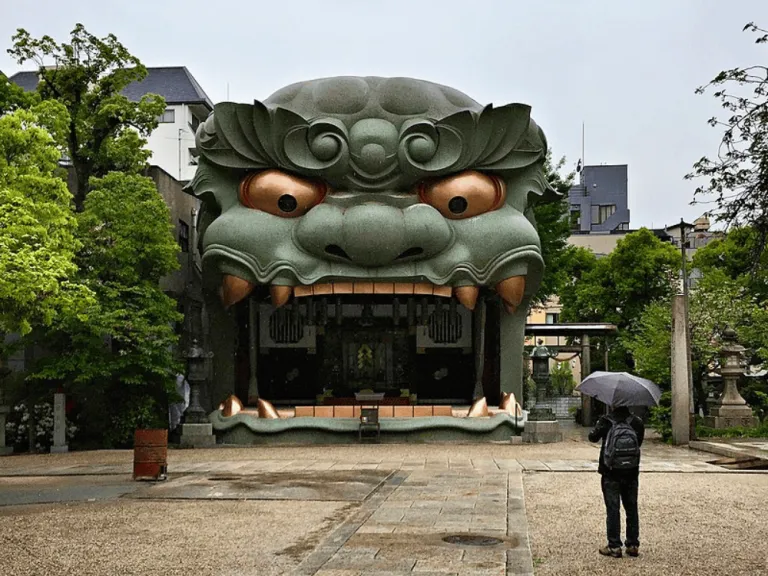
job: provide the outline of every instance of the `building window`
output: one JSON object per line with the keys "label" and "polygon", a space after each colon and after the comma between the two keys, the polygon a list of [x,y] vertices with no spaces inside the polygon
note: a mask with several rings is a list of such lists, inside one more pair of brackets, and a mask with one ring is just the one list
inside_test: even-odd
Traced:
{"label": "building window", "polygon": [[546,313],[545,319],[545,323],[548,324],[555,324],[559,323],[559,313]]}
{"label": "building window", "polygon": [[603,224],[607,220],[616,212],[616,205],[610,204],[612,205],[592,205],[592,224],[595,225]]}
{"label": "building window", "polygon": [[570,218],[571,230],[580,230],[581,222],[581,210],[571,210],[570,214]]}
{"label": "building window", "polygon": [[158,118],[158,123],[175,123],[175,110],[171,108],[167,108]]}
{"label": "building window", "polygon": [[189,225],[182,220],[179,220],[179,235],[178,239],[182,252],[186,253],[189,252]]}

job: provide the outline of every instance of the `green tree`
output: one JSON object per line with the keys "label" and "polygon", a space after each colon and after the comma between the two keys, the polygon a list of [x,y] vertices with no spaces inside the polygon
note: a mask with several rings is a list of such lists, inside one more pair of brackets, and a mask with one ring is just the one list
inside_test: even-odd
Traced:
{"label": "green tree", "polygon": [[96,445],[123,446],[130,443],[135,427],[160,426],[167,422],[167,400],[178,368],[172,352],[177,341],[172,324],[180,320],[174,301],[160,290],[159,280],[178,267],[177,252],[166,205],[151,180],[142,176],[149,156],[144,138],[154,129],[166,105],[160,96],[147,96],[134,103],[121,94],[128,85],[145,77],[147,70],[112,34],[99,39],[77,24],[68,41],[59,43],[47,36],[33,39],[27,31],[19,29],[9,52],[20,64],[31,61],[37,65],[40,81],[32,100],[65,108],[68,120],[51,131],[62,152],[70,158],[75,177],[73,211],[68,215],[75,224],[73,247],[78,282],[90,289],[96,301],[91,314],[62,317],[28,335],[25,341],[38,344],[52,353],[36,365],[32,378],[38,382],[63,386],[74,398],[80,412],[81,440],[95,440]]}
{"label": "green tree", "polygon": [[[693,170],[686,178],[701,178],[705,182],[694,191],[697,198],[713,196],[714,207],[711,213],[719,220],[730,225],[750,225],[758,233],[752,254],[752,262],[757,265],[765,249],[768,238],[768,65],[756,65],[743,68],[739,67],[723,71],[706,85],[697,89],[699,95],[711,89],[725,111],[726,119],[714,117],[709,120],[709,125],[724,130],[716,158],[703,157],[693,165]],[[768,31],[749,22],[743,30],[757,34],[755,42],[759,44],[768,44]]]}
{"label": "green tree", "polygon": [[693,261],[693,265],[704,273],[713,270],[721,270],[730,278],[743,284],[749,292],[763,302],[768,300],[768,249],[763,249],[756,262],[754,257],[757,252],[760,240],[758,231],[751,227],[733,227],[724,238],[714,240],[696,252]]}
{"label": "green tree", "polygon": [[619,241],[614,251],[602,258],[592,261],[581,252],[582,275],[579,281],[571,283],[563,293],[561,299],[563,306],[562,318],[571,322],[610,322],[623,329],[629,328],[639,317],[644,308],[652,302],[670,295],[680,266],[680,255],[671,244],[663,243],[646,228],[628,235]]}
{"label": "green tree", "polygon": [[27,93],[20,87],[9,80],[7,76],[0,72],[0,117],[18,109],[25,109],[31,107],[35,102],[35,94]]}
{"label": "green tree", "polygon": [[567,284],[561,292],[562,320],[568,322],[608,322],[616,325],[619,330],[619,338],[611,349],[611,367],[632,369],[632,358],[628,354],[624,341],[647,306],[655,301],[670,297],[681,262],[677,251],[671,244],[663,243],[646,228],[628,235],[619,241],[614,251],[608,255],[598,259],[583,252],[577,253],[580,259],[576,264],[580,278]]}
{"label": "green tree", "polygon": [[545,166],[546,177],[554,189],[564,197],[560,200],[555,202],[533,204],[533,213],[537,226],[540,238],[545,268],[543,279],[535,298],[534,305],[543,303],[553,296],[559,293],[560,289],[568,280],[566,255],[568,251],[567,239],[570,233],[568,193],[573,183],[574,173],[563,175],[562,171],[565,164],[565,157],[561,158],[555,165],[552,161],[551,153],[549,151]]}
{"label": "green tree", "polygon": [[81,212],[91,185],[91,178],[103,176],[112,170],[139,173],[145,166],[150,153],[143,149],[144,139],[157,127],[159,115],[165,110],[165,100],[157,95],[146,95],[138,102],[132,102],[121,93],[128,85],[146,77],[147,69],[111,34],[101,39],[89,33],[82,24],[77,24],[70,35],[70,41],[58,43],[49,36],[34,38],[24,29],[19,29],[13,38],[13,47],[7,51],[21,65],[30,61],[37,65],[40,78],[38,93],[43,100],[56,100],[67,108],[69,119],[66,136],[67,151],[76,176],[74,199],[76,209]]}
{"label": "green tree", "polygon": [[56,319],[69,314],[84,314],[93,300],[90,291],[74,279],[77,269],[74,259],[79,244],[75,234],[77,223],[70,207],[72,197],[63,181],[55,175],[60,152],[52,135],[66,120],[66,110],[52,103],[44,103],[31,110],[17,110],[0,117],[0,334],[12,332],[28,333],[35,327],[51,325]]}
{"label": "green tree", "polygon": [[57,353],[43,361],[36,375],[38,379],[62,381],[81,399],[85,435],[103,433],[106,445],[121,446],[128,445],[136,427],[163,426],[167,418],[167,397],[172,393],[175,375],[179,368],[173,356],[173,348],[177,340],[172,324],[181,320],[174,300],[162,292],[159,286],[160,279],[178,267],[177,253],[179,249],[170,232],[169,211],[156,189],[152,180],[141,176],[113,172],[100,179],[94,179],[82,213],[78,215],[79,236],[83,244],[77,258],[84,282],[96,293],[99,303],[99,315],[87,322],[69,321],[47,335],[46,345]]}
{"label": "green tree", "polygon": [[[698,404],[703,406],[707,391],[704,386],[707,374],[716,367],[723,332],[728,326],[736,330],[740,341],[750,349],[756,360],[768,360],[768,327],[764,310],[740,283],[727,277],[721,270],[714,269],[705,273],[690,294],[689,322],[691,335],[692,374]],[[671,386],[671,338],[672,324],[671,301],[663,298],[647,306],[636,325],[635,331],[625,342],[633,356],[638,374],[654,381],[667,390]]]}

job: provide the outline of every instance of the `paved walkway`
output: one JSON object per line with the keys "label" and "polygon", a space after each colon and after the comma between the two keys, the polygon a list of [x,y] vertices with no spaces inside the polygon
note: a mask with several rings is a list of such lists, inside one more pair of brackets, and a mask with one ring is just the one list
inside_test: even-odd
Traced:
{"label": "paved walkway", "polygon": [[[271,460],[182,462],[169,464],[168,472],[170,476],[181,474],[202,474],[219,473],[247,475],[268,472],[295,472],[311,470],[319,471],[382,470],[478,471],[482,472],[516,470],[523,472],[596,472],[598,463],[593,460],[552,460],[485,458],[441,458],[437,459],[417,458],[398,460],[387,460],[368,458],[360,461],[340,460]],[[128,475],[132,473],[132,464],[86,464],[64,465],[36,464],[0,468],[0,477]],[[722,473],[724,468],[697,460],[678,460],[644,459],[641,464],[641,472]]]}
{"label": "paved walkway", "polygon": [[768,463],[768,440],[755,439],[753,440],[740,440],[718,439],[716,440],[704,440],[691,442],[691,447],[703,451],[732,458],[746,459],[747,458],[756,458],[764,460]]}
{"label": "paved walkway", "polygon": [[[555,445],[526,446],[450,445],[354,446],[187,450],[172,450],[169,454],[169,480],[161,483],[131,483],[132,452],[114,451],[0,458],[0,511],[21,510],[29,504],[47,502],[61,512],[61,504],[95,502],[123,508],[129,517],[132,510],[150,511],[152,506],[198,506],[202,502],[265,505],[270,502],[297,510],[327,503],[324,514],[342,514],[321,531],[299,537],[296,544],[283,548],[296,556],[292,568],[278,572],[240,568],[236,574],[294,573],[303,576],[401,575],[405,574],[502,575],[533,574],[534,566],[524,490],[524,479],[551,477],[557,485],[573,486],[573,478],[585,478],[577,483],[596,487],[597,446],[574,440]],[[708,478],[706,486],[720,486],[724,474],[742,474],[707,463],[713,456],[695,451],[651,443],[644,450],[642,474],[669,479],[670,473],[692,475],[683,485]],[[230,515],[231,521],[246,520],[242,513]],[[187,573],[200,565],[188,559]],[[284,550],[275,557],[288,563]],[[275,538],[260,531],[258,538]]]}

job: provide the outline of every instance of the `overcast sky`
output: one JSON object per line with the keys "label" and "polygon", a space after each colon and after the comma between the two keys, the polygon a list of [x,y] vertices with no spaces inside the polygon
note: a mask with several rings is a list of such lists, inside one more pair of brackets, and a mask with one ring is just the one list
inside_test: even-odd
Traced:
{"label": "overcast sky", "polygon": [[303,1],[208,0],[107,2],[103,0],[0,0],[0,70],[10,75],[20,68],[5,53],[15,29],[22,26],[35,36],[47,34],[61,42],[77,21],[99,36],[113,33],[148,66],[186,65],[214,102],[228,99],[245,102],[262,99],[286,84],[312,78],[339,75],[414,76],[455,87],[482,103],[524,102],[532,106],[534,118],[543,129],[556,156],[565,155],[571,168],[581,155],[582,121],[586,124],[586,163],[629,164],[629,190],[632,227],[659,226],[699,216],[706,208],[689,205],[695,185],[682,179],[695,160],[716,150],[720,133],[705,123],[719,109],[712,97],[694,95],[694,90],[724,68],[768,62],[768,47],[754,45],[753,36],[740,31],[749,20],[768,27],[768,0],[535,0],[459,1],[347,0]]}

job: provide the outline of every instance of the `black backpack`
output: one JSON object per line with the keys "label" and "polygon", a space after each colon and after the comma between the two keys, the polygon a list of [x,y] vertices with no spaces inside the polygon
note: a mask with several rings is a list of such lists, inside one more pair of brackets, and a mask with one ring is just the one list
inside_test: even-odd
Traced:
{"label": "black backpack", "polygon": [[630,424],[633,417],[631,414],[626,420],[616,421],[609,416],[608,419],[613,423],[605,439],[604,452],[603,460],[608,469],[615,470],[621,470],[638,468],[640,463],[640,448],[637,434]]}

